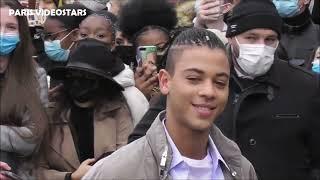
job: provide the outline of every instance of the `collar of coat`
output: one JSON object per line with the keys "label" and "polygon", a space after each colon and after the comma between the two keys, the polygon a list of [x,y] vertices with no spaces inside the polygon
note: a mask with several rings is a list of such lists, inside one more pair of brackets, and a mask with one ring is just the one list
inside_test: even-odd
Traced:
{"label": "collar of coat", "polygon": [[[167,140],[164,128],[162,124],[162,121],[167,113],[163,110],[157,117],[146,134],[146,138],[150,146],[155,158],[157,163],[160,167],[159,173],[160,177],[164,177],[163,180],[168,175],[168,171],[170,167],[172,159],[172,150]],[[228,167],[226,167],[232,176],[237,179],[237,177],[242,177],[241,173],[241,161],[242,157],[241,152],[238,146],[232,141],[224,136],[220,130],[214,125],[210,131],[210,135],[216,146],[219,152],[225,161]],[[165,172],[160,172],[163,170]]]}
{"label": "collar of coat", "polygon": [[293,17],[283,18],[282,17],[283,23],[283,33],[300,33],[309,26],[312,22],[312,20],[310,12],[308,8],[306,8],[305,11],[298,15]]}
{"label": "collar of coat", "polygon": [[[120,108],[123,104],[123,99],[119,98],[121,99],[113,98],[115,99],[108,99],[101,101],[101,103],[100,104],[95,106],[94,111],[95,120],[103,120],[107,114],[111,113],[116,110]],[[61,112],[60,117],[61,118],[58,122],[55,120],[50,119],[50,124],[60,124],[62,123],[67,124],[69,121],[70,114],[71,110],[70,107],[68,107]],[[48,109],[53,109],[58,108],[58,103],[54,102],[50,102],[49,105]]]}

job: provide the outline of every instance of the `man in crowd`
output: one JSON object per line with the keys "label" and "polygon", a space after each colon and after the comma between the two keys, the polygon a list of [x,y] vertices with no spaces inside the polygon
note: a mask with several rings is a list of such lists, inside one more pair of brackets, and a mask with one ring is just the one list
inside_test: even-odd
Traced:
{"label": "man in crowd", "polygon": [[[310,179],[317,176],[320,166],[320,116],[318,110],[320,106],[318,81],[314,75],[298,67],[275,58],[275,51],[280,41],[282,21],[271,1],[243,0],[235,6],[232,13],[227,22],[228,27],[226,34],[229,39],[230,46],[228,47],[231,64],[232,62],[229,98],[226,109],[218,119],[217,124],[226,135],[236,141],[244,154],[253,164],[257,172],[259,179]],[[149,110],[130,136],[129,141],[132,141],[145,133],[149,126],[152,116],[165,107],[166,100],[162,98],[154,108]]]}
{"label": "man in crowd", "polygon": [[230,43],[230,59],[233,65],[231,74],[229,99],[226,110],[217,122],[218,125],[226,135],[236,141],[244,155],[253,163],[259,179],[265,180],[274,179],[312,179],[316,171],[320,169],[320,115],[318,110],[320,106],[319,91],[316,78],[313,74],[278,59],[274,59],[274,53],[280,41],[282,21],[271,1],[248,0],[242,0],[239,4],[233,8],[233,12],[227,21],[228,28],[226,34]]}
{"label": "man in crowd", "polygon": [[250,163],[242,155],[236,144],[225,137],[213,123],[223,110],[228,98],[228,86],[230,72],[230,68],[225,48],[221,41],[212,33],[208,31],[199,29],[192,29],[181,33],[175,40],[169,52],[166,68],[160,71],[159,76],[160,86],[161,92],[167,96],[167,104],[166,111],[161,112],[155,120],[150,129],[144,137],[120,149],[110,156],[97,163],[83,179],[165,179],[169,178],[176,179],[229,179],[233,178],[246,180],[249,179],[257,179],[254,170]]}
{"label": "man in crowd", "polygon": [[305,67],[310,67],[311,60],[312,54],[320,44],[320,26],[314,23],[310,12],[308,7],[310,3],[310,0],[290,0],[286,1],[280,0],[273,0],[279,14],[282,18],[283,22],[283,32],[281,36],[279,52],[280,58],[289,60],[293,64]]}

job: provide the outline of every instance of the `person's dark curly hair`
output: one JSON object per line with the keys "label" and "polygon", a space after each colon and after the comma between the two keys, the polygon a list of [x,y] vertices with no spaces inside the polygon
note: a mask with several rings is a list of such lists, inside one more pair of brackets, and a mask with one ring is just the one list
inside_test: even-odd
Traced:
{"label": "person's dark curly hair", "polygon": [[176,12],[174,8],[165,0],[131,0],[126,4],[124,5],[120,12],[119,21],[119,27],[126,36],[133,38],[137,32],[138,32],[142,29],[147,26],[158,26],[164,28],[170,32],[175,26],[177,22]]}

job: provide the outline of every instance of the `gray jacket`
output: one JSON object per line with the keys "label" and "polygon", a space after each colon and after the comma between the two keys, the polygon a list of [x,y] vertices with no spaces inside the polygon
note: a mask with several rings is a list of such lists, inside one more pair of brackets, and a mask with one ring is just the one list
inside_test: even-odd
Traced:
{"label": "gray jacket", "polygon": [[[28,173],[33,169],[33,165],[30,159],[31,155],[37,151],[39,146],[41,142],[38,138],[33,138],[36,140],[31,140],[25,137],[29,137],[31,138],[35,136],[32,130],[35,128],[35,123],[30,117],[30,116],[27,110],[22,116],[22,125],[18,127],[19,126],[0,125],[0,161],[9,162],[9,164],[16,173],[23,179],[27,179],[29,180],[34,178]],[[39,82],[39,92],[41,103],[45,108],[48,104],[48,88],[47,84],[46,73],[43,68],[37,67],[36,69],[37,73],[36,75]]]}
{"label": "gray jacket", "polygon": [[[135,141],[128,145],[121,148],[117,151],[95,164],[83,179],[87,180],[116,179],[172,179],[168,172],[172,159],[172,150],[167,140],[164,128],[161,122],[164,117],[165,113],[163,110],[157,117],[145,136]],[[233,179],[242,180],[257,179],[254,168],[246,158],[242,156],[238,146],[232,141],[225,137],[217,127],[213,126],[212,130],[210,131],[210,135],[220,153],[229,167],[225,167],[223,163],[220,164],[225,178],[226,180]]]}
{"label": "gray jacket", "polygon": [[[0,125],[0,136],[1,134],[0,143],[0,151],[13,152],[23,156],[27,156],[31,155],[34,151],[36,147],[40,142],[33,142],[29,141],[24,138],[25,137],[32,137],[33,135],[32,129],[34,126],[33,122],[27,112],[23,116],[22,122],[22,126],[18,127],[14,126]],[[41,102],[44,107],[47,107],[48,103],[48,88],[47,84],[46,73],[44,69],[39,67],[37,67],[37,76],[39,83],[39,93]],[[21,136],[22,135],[24,135],[24,137]]]}

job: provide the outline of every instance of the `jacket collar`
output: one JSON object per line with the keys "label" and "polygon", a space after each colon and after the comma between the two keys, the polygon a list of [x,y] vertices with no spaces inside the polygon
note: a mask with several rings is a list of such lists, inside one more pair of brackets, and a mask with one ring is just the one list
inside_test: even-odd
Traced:
{"label": "jacket collar", "polygon": [[236,144],[236,143],[225,137],[220,130],[220,129],[213,125],[212,130],[211,128],[210,134],[217,148],[221,155],[224,159],[228,166],[229,167],[227,167],[229,171],[235,179],[239,179],[242,177],[241,164],[242,155],[240,150]]}
{"label": "jacket collar", "polygon": [[[117,100],[104,100],[106,101],[102,101],[101,106],[99,104],[95,109],[94,115],[99,115],[95,119],[99,121],[100,120],[102,120],[106,117],[101,117],[100,115],[106,115],[106,114],[111,112],[121,107],[122,106],[122,102]],[[68,109],[67,109],[63,111],[62,112],[60,116],[61,120],[63,123],[67,123],[69,122],[70,112],[71,112],[69,107]],[[57,106],[54,103],[53,107]]]}
{"label": "jacket collar", "polygon": [[306,10],[300,14],[296,16],[292,17],[284,18],[282,18],[284,23],[283,26],[283,31],[286,33],[291,33],[295,32],[298,33],[305,29],[307,27],[312,23],[310,12],[308,8],[306,8]]}
{"label": "jacket collar", "polygon": [[[70,123],[69,120],[71,110],[69,108],[61,112],[60,116],[61,120],[62,123],[52,123],[53,126],[62,126],[63,130],[63,141],[66,142],[72,142],[72,144],[71,145],[67,145],[70,149],[66,152],[70,152],[67,154],[65,154],[61,152],[60,145],[61,135],[59,130],[59,136],[56,137],[50,145],[53,149],[53,150],[66,160],[64,161],[76,170],[79,167],[80,163],[79,158],[78,160],[77,152],[72,135],[72,130],[68,124]],[[112,115],[112,111],[113,111],[121,107],[122,103],[118,100],[111,100],[106,103],[106,101],[102,101],[104,102],[102,106],[97,106],[94,111],[94,124],[97,124],[98,121],[102,121],[106,119],[106,117],[111,117]],[[98,144],[94,144],[95,156],[97,156],[98,152],[96,147],[107,147],[108,142],[97,140]],[[100,134],[104,132],[99,131],[101,132],[94,131],[94,134]]]}
{"label": "jacket collar", "polygon": [[[157,117],[146,134],[146,138],[149,144],[157,164],[159,168],[159,175],[160,179],[166,179],[168,176],[168,172],[172,162],[172,150],[166,137],[165,130],[162,124],[162,120],[165,118],[166,112],[162,111]],[[237,145],[232,141],[224,136],[220,130],[214,125],[210,131],[210,135],[216,146],[219,152],[225,161],[228,166],[227,168],[232,176],[236,179],[240,179],[242,173],[241,168],[241,161],[242,157],[241,152]]]}
{"label": "jacket collar", "polygon": [[[256,78],[252,80],[253,82],[258,83],[270,85],[276,87],[280,87],[280,77],[278,63],[279,60],[275,59],[273,64],[268,72],[264,75]],[[241,78],[238,77],[234,71],[232,71],[232,78],[238,79],[239,82],[241,82]]]}
{"label": "jacket collar", "polygon": [[149,129],[146,134],[146,138],[150,145],[150,147],[155,157],[156,162],[159,166],[159,175],[160,179],[164,179],[168,176],[168,171],[170,167],[172,159],[172,150],[168,143],[165,132],[164,128],[161,121],[165,118],[165,112],[163,111],[159,113],[155,120]]}

